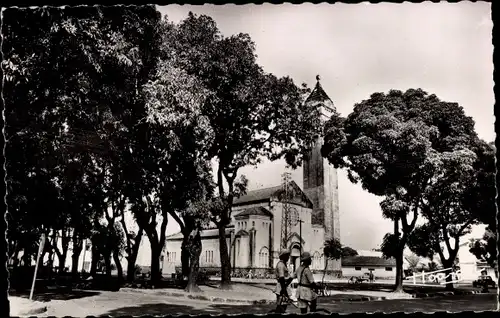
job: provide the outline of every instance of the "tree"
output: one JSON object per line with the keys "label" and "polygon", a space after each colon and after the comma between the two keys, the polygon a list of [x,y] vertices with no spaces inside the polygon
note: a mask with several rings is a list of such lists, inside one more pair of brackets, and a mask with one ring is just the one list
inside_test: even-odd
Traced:
{"label": "tree", "polygon": [[478,218],[480,222],[487,225],[483,238],[472,242],[470,246],[470,252],[476,256],[480,261],[485,261],[493,268],[498,269],[498,260],[497,256],[498,252],[496,233],[497,231],[497,208],[495,199],[497,189],[493,186],[496,184],[495,161],[496,148],[493,142],[487,144],[483,143],[479,144],[478,151],[478,159],[474,167],[477,172],[477,177],[468,189],[463,201],[471,209],[475,209],[479,214]]}
{"label": "tree", "polygon": [[176,57],[174,65],[199,81],[204,92],[202,98],[193,99],[199,103],[200,116],[206,123],[207,144],[205,146],[208,160],[216,159],[217,163],[217,188],[223,209],[213,211],[212,222],[217,225],[219,232],[219,246],[222,272],[221,288],[229,288],[230,280],[230,263],[225,231],[230,222],[232,204],[234,199],[245,180],[238,181],[238,171],[242,166],[258,164],[263,157],[274,160],[284,157],[290,165],[297,166],[301,155],[305,153],[314,136],[321,131],[318,112],[310,109],[303,102],[307,89],[297,87],[290,78],[278,78],[265,72],[256,64],[254,44],[246,33],[223,38],[212,19],[206,16],[196,16],[190,12],[188,17],[177,26],[168,34],[170,46],[175,53],[169,55]]}
{"label": "tree", "polygon": [[358,252],[352,248],[348,246],[343,246],[342,249],[342,257],[348,257],[357,256],[358,254]]}
{"label": "tree", "polygon": [[421,260],[419,256],[415,254],[410,254],[405,257],[406,262],[407,260],[408,268],[409,270],[414,273],[418,267],[421,262]]}
{"label": "tree", "polygon": [[497,269],[497,237],[496,233],[487,228],[482,238],[482,239],[471,242],[469,246],[469,251],[479,260],[488,263],[492,268]]}
{"label": "tree", "polygon": [[326,241],[325,240],[323,252],[325,259],[325,268],[323,272],[322,282],[323,284],[324,280],[328,266],[328,261],[332,259],[338,260],[339,259],[343,256],[343,252],[344,252],[343,248],[339,240],[335,238],[333,238]]}
{"label": "tree", "polygon": [[396,260],[396,277],[395,292],[402,292],[403,268],[403,251],[416,224],[417,219],[423,208],[423,201],[428,190],[440,181],[439,177],[442,172],[441,164],[446,157],[460,157],[469,147],[477,137],[475,133],[473,120],[465,115],[462,108],[458,104],[441,101],[434,95],[429,95],[420,89],[411,89],[404,92],[392,90],[387,94],[381,93],[372,94],[371,98],[355,105],[353,112],[346,119],[334,114],[326,125],[325,132],[325,143],[322,150],[324,156],[336,167],[346,168],[350,181],[355,183],[360,182],[364,189],[371,193],[384,198],[381,204],[383,216],[394,221],[394,232],[385,238],[392,246],[386,248]]}
{"label": "tree", "polygon": [[[68,227],[73,228],[73,244],[78,252],[81,239],[89,233],[89,223],[97,224],[99,218],[104,216],[110,202],[107,196],[115,197],[119,187],[104,193],[97,187],[87,193],[91,206],[72,200],[71,189],[83,184],[77,177],[67,180],[67,168],[72,165],[81,165],[80,170],[93,172],[79,177],[101,181],[102,170],[110,167],[105,164],[112,162],[114,168],[126,166],[120,160],[129,148],[123,141],[131,137],[127,129],[141,121],[140,112],[135,111],[142,102],[137,90],[149,77],[149,72],[156,64],[154,45],[154,30],[160,16],[153,6],[133,7],[43,8],[32,10],[19,10],[7,19],[4,28],[7,40],[3,48],[7,58],[4,62],[8,80],[4,92],[10,108],[7,114],[9,123],[9,149],[22,149],[24,154],[23,160],[10,160],[13,164],[8,167],[10,176],[10,211],[20,218],[32,214],[30,205],[55,214],[56,218],[48,214],[33,213],[33,228],[52,229],[65,232]],[[29,185],[32,177],[45,183],[31,186],[26,191],[18,188],[18,184]],[[97,211],[84,219],[91,222],[79,222],[78,213]],[[74,223],[67,212],[76,208]],[[31,199],[29,205],[23,204],[26,192]],[[42,200],[47,202],[50,197],[51,204],[40,204]],[[71,221],[53,224],[48,221]],[[20,19],[30,23],[20,24]],[[36,187],[46,190],[39,192]],[[60,257],[64,258],[64,248]]]}
{"label": "tree", "polygon": [[[494,216],[494,202],[495,184],[489,180],[484,180],[481,176],[485,173],[477,167],[488,167],[490,171],[494,170],[493,150],[489,150],[490,158],[485,155],[485,151],[489,146],[484,142],[477,139],[476,144],[471,145],[469,153],[450,155],[442,159],[442,176],[428,190],[423,201],[422,214],[427,222],[413,231],[409,240],[409,247],[420,256],[431,257],[435,254],[439,255],[443,268],[451,270],[455,265],[460,243],[460,238],[464,235],[470,233],[471,225],[476,224],[489,214]],[[452,278],[448,271],[446,288],[449,290],[453,289]],[[483,210],[488,207],[482,202],[490,202],[489,210]],[[488,162],[477,162],[481,160]]]}

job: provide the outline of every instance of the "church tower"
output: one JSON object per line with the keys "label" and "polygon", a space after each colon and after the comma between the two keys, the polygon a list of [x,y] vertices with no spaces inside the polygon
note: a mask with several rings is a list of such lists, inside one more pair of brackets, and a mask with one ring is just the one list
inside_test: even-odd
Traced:
{"label": "church tower", "polygon": [[[317,136],[315,141],[308,155],[304,160],[303,165],[303,187],[306,194],[313,203],[312,224],[324,226],[325,231],[325,241],[332,238],[336,238],[340,241],[338,186],[337,170],[321,155],[321,149],[324,142],[323,136]],[[320,108],[322,122],[326,122],[335,111],[333,102],[323,89],[320,83],[319,74],[316,78],[317,82],[315,87],[305,102]],[[341,260],[328,260],[328,270],[336,274],[341,274]]]}

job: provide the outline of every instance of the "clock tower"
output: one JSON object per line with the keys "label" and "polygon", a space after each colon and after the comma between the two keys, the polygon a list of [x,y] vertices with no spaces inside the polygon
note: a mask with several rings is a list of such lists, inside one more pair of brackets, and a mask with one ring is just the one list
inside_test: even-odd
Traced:
{"label": "clock tower", "polygon": [[[312,222],[313,225],[320,225],[324,227],[324,241],[334,238],[340,240],[339,206],[338,191],[338,182],[337,171],[326,159],[322,157],[321,150],[324,140],[322,135],[316,137],[311,149],[309,153],[304,160],[303,165],[303,187],[306,194],[313,203]],[[305,102],[313,106],[320,108],[320,114],[322,122],[326,122],[335,111],[335,106],[320,84],[319,74],[316,78],[317,82],[315,87]],[[341,274],[341,260],[329,260],[327,270],[335,274]]]}

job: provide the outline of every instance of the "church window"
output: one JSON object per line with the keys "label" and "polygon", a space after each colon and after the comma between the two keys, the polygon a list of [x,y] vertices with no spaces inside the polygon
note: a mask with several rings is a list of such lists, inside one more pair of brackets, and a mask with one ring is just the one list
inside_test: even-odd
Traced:
{"label": "church window", "polygon": [[255,221],[252,221],[252,225],[254,228],[255,224]]}
{"label": "church window", "polygon": [[213,263],[213,251],[206,251],[205,254],[205,262],[208,263]]}
{"label": "church window", "polygon": [[322,269],[321,262],[321,256],[319,252],[315,252],[313,256],[312,264],[312,268],[315,269]]}
{"label": "church window", "polygon": [[260,250],[259,255],[259,267],[263,268],[267,268],[268,266],[268,260],[269,256],[267,247],[264,247]]}

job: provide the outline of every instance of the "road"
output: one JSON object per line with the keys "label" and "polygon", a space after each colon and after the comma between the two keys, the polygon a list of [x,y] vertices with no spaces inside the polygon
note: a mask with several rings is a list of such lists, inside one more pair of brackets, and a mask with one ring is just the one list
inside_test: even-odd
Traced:
{"label": "road", "polygon": [[[80,317],[92,315],[96,316],[153,315],[176,314],[242,314],[246,313],[261,314],[269,313],[275,307],[271,305],[249,305],[215,304],[202,301],[136,293],[114,292],[93,292],[88,294],[71,299],[53,299],[48,305],[48,310],[45,314],[37,316],[67,316]],[[448,311],[452,312],[471,311],[486,311],[497,310],[496,293],[471,295],[442,297],[425,299],[397,300],[391,300],[364,302],[360,301],[354,302],[334,302],[325,298],[321,298],[318,307],[333,312],[345,313],[368,312],[425,312]],[[288,312],[300,313],[295,307],[290,306]]]}

